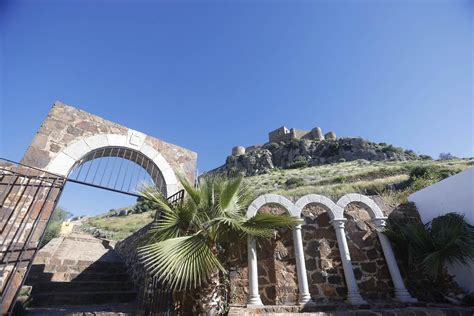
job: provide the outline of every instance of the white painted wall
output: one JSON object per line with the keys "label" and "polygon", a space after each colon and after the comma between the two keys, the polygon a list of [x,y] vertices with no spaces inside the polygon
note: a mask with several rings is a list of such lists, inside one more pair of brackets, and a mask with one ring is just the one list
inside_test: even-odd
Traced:
{"label": "white painted wall", "polygon": [[[465,215],[465,219],[469,224],[474,225],[474,166],[460,173],[445,179],[433,185],[418,191],[409,196],[408,200],[415,203],[420,214],[421,218],[424,223],[431,221],[435,217],[451,212],[457,212]],[[459,285],[469,291],[474,291],[474,262],[471,262],[469,266],[449,266],[448,269],[450,274],[454,275]]]}

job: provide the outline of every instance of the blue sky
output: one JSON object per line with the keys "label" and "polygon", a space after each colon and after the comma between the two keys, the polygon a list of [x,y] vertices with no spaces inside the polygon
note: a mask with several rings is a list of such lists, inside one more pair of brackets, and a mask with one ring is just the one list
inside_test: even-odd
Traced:
{"label": "blue sky", "polygon": [[[440,152],[449,152],[458,156],[474,156],[473,139],[473,2],[464,1],[147,1],[0,1],[0,31],[2,43],[0,54],[0,156],[19,161],[54,100],[59,100],[111,120],[198,152],[200,172],[221,165],[234,145],[249,145],[265,142],[269,131],[282,125],[304,129],[320,126],[326,131],[333,130],[340,136],[359,136],[378,142],[385,142],[437,157]],[[70,185],[61,203],[78,210],[107,208],[106,202],[125,203],[119,198],[103,198],[104,193],[97,198],[85,199]]]}

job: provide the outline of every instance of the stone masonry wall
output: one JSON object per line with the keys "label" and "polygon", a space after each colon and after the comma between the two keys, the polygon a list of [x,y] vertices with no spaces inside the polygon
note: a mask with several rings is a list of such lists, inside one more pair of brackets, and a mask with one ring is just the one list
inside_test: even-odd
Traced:
{"label": "stone masonry wall", "polygon": [[[336,302],[345,300],[347,292],[341,260],[335,232],[326,210],[318,205],[310,204],[303,209],[303,218],[305,222],[302,226],[303,243],[310,294],[315,302]],[[348,205],[345,215],[347,217],[346,228],[347,239],[356,278],[362,296],[367,299],[385,299],[393,297],[393,286],[376,233],[370,222],[369,214],[361,205]],[[269,241],[260,241],[257,250],[260,295],[263,303],[267,305],[292,305],[297,303],[298,295],[298,284],[292,234],[291,230],[281,230],[276,238]],[[233,305],[245,305],[248,293],[248,277],[247,254],[245,250],[239,257],[232,261],[230,270],[231,298]],[[266,205],[259,211],[264,212],[281,213],[285,211],[275,205]]]}
{"label": "stone masonry wall", "polygon": [[[129,129],[126,127],[86,112],[56,101],[39,129],[21,162],[34,167],[43,169],[63,150],[69,145],[82,138],[95,135],[106,134],[127,135]],[[164,158],[168,161],[175,173],[179,173],[184,174],[192,184],[195,179],[195,175],[197,155],[196,153],[187,149],[163,141],[146,135],[145,142],[160,152]]]}

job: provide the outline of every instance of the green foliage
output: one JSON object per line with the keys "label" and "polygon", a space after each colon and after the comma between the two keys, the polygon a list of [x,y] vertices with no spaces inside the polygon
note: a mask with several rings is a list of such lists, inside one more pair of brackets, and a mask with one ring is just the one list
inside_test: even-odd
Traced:
{"label": "green foliage", "polygon": [[145,188],[141,193],[143,197],[152,201],[158,206],[161,213],[160,220],[156,222],[142,240],[142,245],[139,249],[139,256],[152,275],[156,275],[169,290],[186,289],[195,289],[204,286],[212,286],[208,281],[219,272],[227,274],[224,264],[226,251],[246,243],[247,236],[268,238],[273,236],[277,228],[284,227],[291,227],[300,221],[288,216],[259,213],[250,219],[246,219],[246,210],[253,197],[247,189],[242,184],[242,178],[229,179],[217,177],[209,177],[201,181],[199,187],[195,188],[182,177],[180,180],[186,192],[186,199],[181,203],[170,205],[157,189],[153,187]]}
{"label": "green foliage", "polygon": [[152,201],[139,197],[135,206],[134,207],[134,213],[140,213],[154,211],[152,210],[156,209],[156,206]]}
{"label": "green foliage", "polygon": [[271,143],[265,145],[264,148],[265,148],[271,151],[272,152],[278,149],[280,146],[279,144],[275,142],[271,142]]}
{"label": "green foliage", "polygon": [[397,153],[403,153],[403,149],[399,147],[396,147],[390,144],[391,145],[388,145],[382,148],[382,152],[386,153],[390,152]]}
{"label": "green foliage", "polygon": [[395,245],[395,249],[401,257],[406,258],[408,263],[416,265],[421,267],[428,277],[434,280],[438,280],[442,275],[447,264],[457,263],[458,264],[467,264],[468,260],[474,259],[474,226],[469,225],[464,219],[464,216],[456,213],[448,213],[434,219],[429,223],[425,225],[417,222],[413,222],[406,224],[392,221],[385,233]]}
{"label": "green foliage", "polygon": [[413,192],[422,189],[442,180],[458,172],[446,167],[441,168],[433,166],[420,165],[415,167],[411,169],[408,182],[410,186],[410,191]]}
{"label": "green foliage", "polygon": [[296,149],[300,147],[301,140],[297,139],[291,139],[288,143],[288,147],[292,149]]}
{"label": "green foliage", "polygon": [[433,158],[431,156],[422,154],[423,155],[419,155],[419,158],[423,160],[433,160]]}
{"label": "green foliage", "polygon": [[54,210],[54,211],[51,218],[49,223],[45,231],[43,239],[40,245],[40,247],[42,247],[47,244],[50,240],[59,236],[60,231],[62,223],[68,218],[72,216],[72,213],[69,212],[60,207],[59,207]]}
{"label": "green foliage", "polygon": [[299,156],[287,165],[289,169],[303,168],[308,166],[309,164],[307,158],[303,156]]}
{"label": "green foliage", "polygon": [[285,181],[285,185],[289,188],[295,187],[299,186],[304,185],[305,182],[304,179],[300,178],[292,177],[294,178],[289,178],[289,179]]}

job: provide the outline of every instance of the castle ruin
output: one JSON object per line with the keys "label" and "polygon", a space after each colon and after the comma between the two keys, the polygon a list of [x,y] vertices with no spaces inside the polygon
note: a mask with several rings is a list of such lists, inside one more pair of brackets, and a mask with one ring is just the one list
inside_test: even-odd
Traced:
{"label": "castle ruin", "polygon": [[[295,139],[301,139],[316,140],[320,141],[324,140],[333,141],[337,139],[336,133],[332,131],[325,134],[323,134],[322,130],[319,126],[314,128],[310,131],[291,128],[287,128],[285,125],[272,131],[268,135],[268,142],[271,143],[273,142],[278,143],[284,141],[289,141]],[[239,156],[252,151],[262,146],[260,145],[255,145],[246,148],[242,146],[237,146],[233,147],[232,152],[232,156]]]}

